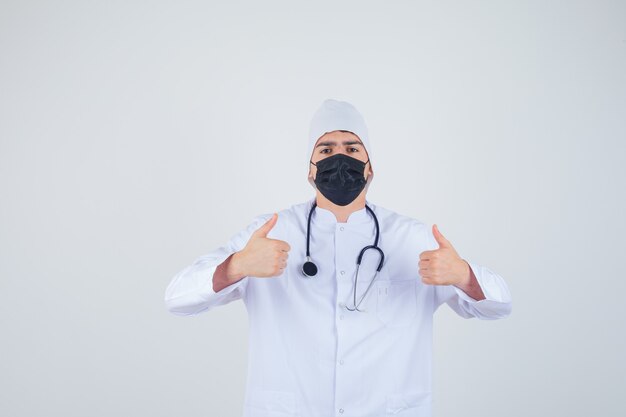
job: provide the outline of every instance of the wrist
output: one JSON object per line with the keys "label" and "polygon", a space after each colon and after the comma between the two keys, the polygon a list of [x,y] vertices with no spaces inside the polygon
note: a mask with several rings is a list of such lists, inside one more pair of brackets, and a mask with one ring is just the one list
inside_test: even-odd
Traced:
{"label": "wrist", "polygon": [[246,276],[245,272],[241,269],[241,255],[242,257],[241,251],[233,253],[229,258],[226,267],[226,276],[229,282],[233,283],[241,279]]}
{"label": "wrist", "polygon": [[457,286],[461,289],[465,290],[470,288],[472,281],[472,272],[468,262],[463,259],[461,259],[462,263],[462,269],[463,273],[461,274],[462,278],[460,280],[457,284]]}

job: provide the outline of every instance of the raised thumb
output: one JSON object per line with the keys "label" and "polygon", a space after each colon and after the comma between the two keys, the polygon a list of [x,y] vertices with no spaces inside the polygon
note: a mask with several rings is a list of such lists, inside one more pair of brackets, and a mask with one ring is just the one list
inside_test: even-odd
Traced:
{"label": "raised thumb", "polygon": [[266,237],[269,232],[273,227],[276,223],[277,219],[278,218],[277,213],[274,213],[271,218],[253,233],[254,238],[255,237]]}
{"label": "raised thumb", "polygon": [[435,238],[438,243],[440,248],[446,247],[450,247],[452,246],[448,240],[443,236],[439,230],[437,225],[435,224],[434,223],[432,230],[433,230],[433,234]]}

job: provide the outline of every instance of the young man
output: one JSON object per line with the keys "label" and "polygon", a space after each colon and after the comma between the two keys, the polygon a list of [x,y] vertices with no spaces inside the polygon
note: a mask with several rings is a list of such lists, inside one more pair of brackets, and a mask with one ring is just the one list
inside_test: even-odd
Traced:
{"label": "young man", "polygon": [[437,228],[374,204],[365,198],[374,174],[371,163],[371,147],[365,122],[359,112],[348,102],[328,99],[316,112],[311,123],[307,156],[309,160],[309,181],[316,190],[315,198],[275,213],[260,215],[224,245],[201,257],[174,277],[166,291],[165,300],[168,310],[175,314],[192,316],[241,298],[248,311],[250,327],[250,360],[243,416],[356,417],[408,416],[430,417],[432,412],[431,375],[433,313],[444,302],[463,318],[496,319],[507,317],[511,311],[511,295],[504,280],[488,268],[464,260]]}

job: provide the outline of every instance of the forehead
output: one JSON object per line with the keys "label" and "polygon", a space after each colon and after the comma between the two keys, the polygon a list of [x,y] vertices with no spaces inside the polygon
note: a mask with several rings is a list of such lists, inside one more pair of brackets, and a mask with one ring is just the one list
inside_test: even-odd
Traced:
{"label": "forehead", "polygon": [[329,132],[320,137],[316,143],[316,146],[322,143],[328,144],[332,143],[337,145],[343,143],[344,141],[348,141],[352,143],[356,142],[362,145],[362,143],[358,136],[351,132],[338,130],[336,131]]}

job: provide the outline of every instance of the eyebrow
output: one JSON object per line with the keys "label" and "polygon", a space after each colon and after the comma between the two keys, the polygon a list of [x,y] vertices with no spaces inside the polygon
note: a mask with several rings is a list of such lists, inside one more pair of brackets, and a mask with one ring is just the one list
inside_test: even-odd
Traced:
{"label": "eyebrow", "polygon": [[[315,147],[328,146],[337,146],[337,144],[335,142],[331,141],[323,141],[325,142],[321,142]],[[343,141],[342,144],[345,145],[356,145],[354,144],[362,145],[362,142],[354,140],[349,140],[351,141]]]}

